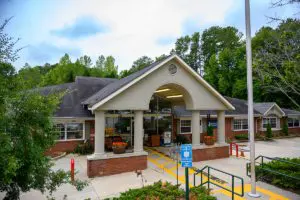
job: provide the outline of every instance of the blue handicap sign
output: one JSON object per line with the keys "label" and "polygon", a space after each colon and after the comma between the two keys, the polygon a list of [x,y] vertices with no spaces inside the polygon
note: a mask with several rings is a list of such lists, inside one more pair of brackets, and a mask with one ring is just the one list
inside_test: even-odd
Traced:
{"label": "blue handicap sign", "polygon": [[181,144],[181,149],[180,153],[181,157],[181,166],[184,167],[192,167],[192,145],[190,144],[183,144],[182,146]]}

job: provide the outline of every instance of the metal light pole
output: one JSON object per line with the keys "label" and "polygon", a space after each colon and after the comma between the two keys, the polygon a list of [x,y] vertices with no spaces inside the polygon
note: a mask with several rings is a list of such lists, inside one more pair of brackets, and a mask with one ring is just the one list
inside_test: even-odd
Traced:
{"label": "metal light pole", "polygon": [[248,128],[248,133],[250,137],[250,150],[251,172],[251,190],[252,191],[247,194],[251,197],[255,197],[256,198],[261,196],[256,192],[256,186],[255,165],[255,151],[254,130],[254,126],[253,105],[253,90],[252,69],[252,62],[251,41],[251,37],[250,16],[250,5],[249,0],[245,0],[245,10],[246,32],[246,41],[247,63],[247,77],[248,99],[248,123],[249,121]]}

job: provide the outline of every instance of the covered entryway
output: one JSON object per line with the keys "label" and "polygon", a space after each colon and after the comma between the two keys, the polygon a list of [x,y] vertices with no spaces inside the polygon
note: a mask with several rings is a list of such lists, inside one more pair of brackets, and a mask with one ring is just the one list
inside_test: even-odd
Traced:
{"label": "covered entryway", "polygon": [[[95,115],[95,151],[93,155],[88,157],[88,165],[87,170],[88,176],[100,176],[113,174],[140,169],[145,169],[147,166],[147,152],[143,150],[144,126],[144,116],[149,110],[149,106],[154,94],[164,99],[168,99],[173,106],[184,103],[186,109],[192,111],[191,130],[192,128],[193,160],[198,162],[207,151],[214,151],[216,155],[227,150],[228,155],[228,148],[225,142],[225,110],[234,110],[233,106],[206,82],[181,59],[176,55],[172,55],[161,61],[153,64],[125,78],[115,82],[109,85],[85,101],[89,104],[89,108]],[[133,113],[134,123],[134,145],[133,152],[129,153],[121,154],[106,153],[104,148],[105,126],[105,117],[107,112],[112,110],[125,111],[129,111]],[[200,144],[200,110],[213,110],[217,111],[218,125],[217,141],[219,145],[214,148],[208,148]]]}

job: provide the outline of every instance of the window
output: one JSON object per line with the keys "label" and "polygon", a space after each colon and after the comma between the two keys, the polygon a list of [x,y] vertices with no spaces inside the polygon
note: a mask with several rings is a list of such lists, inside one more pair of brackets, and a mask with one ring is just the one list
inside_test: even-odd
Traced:
{"label": "window", "polygon": [[236,130],[248,130],[248,119],[234,119],[233,124],[233,129]]}
{"label": "window", "polygon": [[64,124],[58,123],[59,124],[55,124],[54,127],[54,132],[56,132],[58,136],[58,140],[64,140],[65,136],[65,128]]}
{"label": "window", "polygon": [[288,127],[299,127],[299,120],[295,118],[288,118]]}
{"label": "window", "polygon": [[59,123],[55,125],[54,126],[54,131],[58,133],[58,140],[69,140],[84,139],[84,128],[83,123]]}
{"label": "window", "polygon": [[183,133],[191,133],[191,120],[180,120],[180,132]]}
{"label": "window", "polygon": [[267,125],[270,124],[271,126],[271,128],[277,128],[277,118],[271,117],[273,118],[270,117],[268,118],[263,118],[263,128],[267,128]]}

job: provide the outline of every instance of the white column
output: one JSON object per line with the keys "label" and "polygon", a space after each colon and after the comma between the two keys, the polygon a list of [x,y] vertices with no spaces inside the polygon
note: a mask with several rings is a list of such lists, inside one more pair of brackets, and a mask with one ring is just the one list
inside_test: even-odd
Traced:
{"label": "white column", "polygon": [[105,115],[104,111],[95,111],[95,142],[94,147],[95,145],[95,150],[94,154],[97,156],[98,155],[102,155],[106,152],[104,150],[105,132]]}
{"label": "white column", "polygon": [[143,151],[143,131],[144,133],[143,126],[143,111],[141,110],[136,110],[138,111],[134,111],[134,152],[139,152]]}
{"label": "white column", "polygon": [[193,110],[192,113],[192,144],[193,146],[197,146],[200,145],[200,111],[198,110]]}
{"label": "white column", "polygon": [[220,144],[224,144],[225,142],[225,111],[218,111],[217,114],[217,127],[218,125],[217,130],[218,130],[217,135],[217,142]]}

